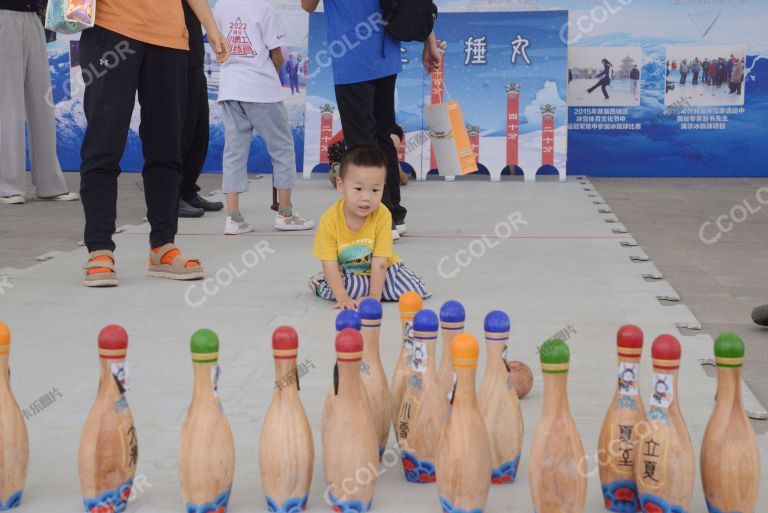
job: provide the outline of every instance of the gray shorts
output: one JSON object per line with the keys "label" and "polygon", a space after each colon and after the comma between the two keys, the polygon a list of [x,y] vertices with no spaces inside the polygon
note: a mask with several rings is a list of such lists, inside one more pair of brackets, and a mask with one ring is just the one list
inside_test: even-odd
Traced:
{"label": "gray shorts", "polygon": [[248,191],[247,164],[254,130],[257,130],[267,146],[273,165],[275,187],[279,189],[292,189],[295,184],[296,165],[294,145],[286,108],[283,102],[271,103],[257,103],[228,100],[220,103],[222,119],[225,131],[225,143],[223,159],[223,181],[222,192],[227,193],[242,193]]}

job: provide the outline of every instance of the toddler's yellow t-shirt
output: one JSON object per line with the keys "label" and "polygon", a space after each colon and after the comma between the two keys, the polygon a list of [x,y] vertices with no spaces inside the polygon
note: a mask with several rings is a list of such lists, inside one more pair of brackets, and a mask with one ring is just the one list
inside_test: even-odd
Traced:
{"label": "toddler's yellow t-shirt", "polygon": [[320,260],[337,260],[342,273],[349,274],[370,275],[372,257],[385,257],[389,260],[386,266],[390,267],[399,261],[397,254],[393,252],[392,227],[392,219],[390,211],[382,204],[368,216],[360,230],[354,232],[348,228],[344,214],[344,200],[340,199],[325,212],[320,219],[314,242],[313,256]]}

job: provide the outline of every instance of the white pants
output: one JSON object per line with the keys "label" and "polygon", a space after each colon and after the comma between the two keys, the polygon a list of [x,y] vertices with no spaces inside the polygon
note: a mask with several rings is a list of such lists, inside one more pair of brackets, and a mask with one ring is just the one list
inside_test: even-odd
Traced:
{"label": "white pants", "polygon": [[0,10],[0,197],[26,194],[25,120],[28,126],[32,181],[39,196],[47,197],[68,193],[56,152],[56,130],[45,36],[41,22],[36,13]]}

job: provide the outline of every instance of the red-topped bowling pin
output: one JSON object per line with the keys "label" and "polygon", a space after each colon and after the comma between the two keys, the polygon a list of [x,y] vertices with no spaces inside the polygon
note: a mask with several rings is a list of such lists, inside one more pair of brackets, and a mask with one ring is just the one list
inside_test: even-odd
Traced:
{"label": "red-topped bowling pin", "polygon": [[618,363],[618,383],[610,406],[605,416],[600,435],[598,449],[598,460],[601,484],[606,509],[618,513],[623,513],[640,510],[640,505],[635,478],[634,468],[637,457],[638,435],[638,426],[645,421],[645,410],[639,392],[639,368],[643,347],[643,334],[639,326],[625,325],[618,330],[617,337]]}
{"label": "red-topped bowling pin", "polygon": [[98,339],[100,363],[100,380],[96,399],[87,418],[81,437],[79,452],[79,472],[86,513],[100,513],[111,507],[116,511],[123,511],[130,496],[138,458],[138,441],[132,415],[124,394],[129,385],[129,372],[125,363],[128,341],[127,332],[119,325],[110,325],[101,330]]}
{"label": "red-topped bowling pin", "polygon": [[677,339],[670,335],[659,335],[652,345],[652,351],[654,374],[647,427],[640,432],[637,460],[635,466],[635,475],[642,508],[645,513],[688,513],[692,499],[695,470],[693,449],[689,433],[679,406],[677,381],[681,355],[681,348]]}
{"label": "red-topped bowling pin", "polygon": [[312,434],[305,410],[299,396],[299,381],[296,362],[298,351],[298,335],[292,327],[282,326],[275,330],[272,337],[272,345],[275,368],[276,384],[272,400],[265,418],[260,440],[260,467],[262,484],[266,499],[268,511],[282,512],[305,511],[311,483],[314,461],[314,450]]}
{"label": "red-topped bowling pin", "polygon": [[334,383],[332,392],[327,399],[324,408],[322,433],[324,474],[328,487],[325,494],[326,501],[336,511],[352,511],[363,513],[371,509],[378,470],[379,451],[375,427],[360,373],[363,350],[363,340],[360,332],[352,328],[345,328],[336,337],[337,362],[334,373]]}

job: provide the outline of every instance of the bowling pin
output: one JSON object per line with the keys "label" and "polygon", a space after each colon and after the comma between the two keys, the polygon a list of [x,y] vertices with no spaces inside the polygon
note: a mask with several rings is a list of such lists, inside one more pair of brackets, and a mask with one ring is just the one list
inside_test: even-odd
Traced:
{"label": "bowling pin", "polygon": [[389,384],[380,358],[379,343],[380,330],[382,319],[382,304],[374,298],[367,298],[360,303],[359,310],[362,325],[361,332],[364,341],[361,368],[362,381],[371,405],[371,411],[376,429],[380,456],[382,455],[386,447],[391,427],[391,401]]}
{"label": "bowling pin", "polygon": [[186,511],[212,511],[226,513],[232,484],[235,465],[235,453],[233,435],[228,421],[223,411],[218,394],[218,380],[221,372],[218,364],[219,340],[215,332],[202,328],[193,334],[190,343],[194,373],[194,392],[187,416],[183,426],[178,457],[178,469],[183,498],[186,505]]}
{"label": "bowling pin", "polygon": [[479,345],[474,336],[462,332],[454,338],[451,348],[452,366],[457,376],[456,386],[452,399],[452,411],[441,435],[436,461],[437,485],[443,513],[475,512],[482,513],[486,505],[490,486],[491,464],[491,451],[486,429],[478,405],[475,387]]}
{"label": "bowling pin", "polygon": [[407,291],[399,298],[399,308],[402,330],[402,340],[401,351],[396,364],[391,383],[391,418],[394,426],[396,437],[398,429],[397,423],[399,416],[400,408],[406,384],[406,375],[411,364],[410,362],[413,346],[412,323],[415,315],[423,306],[423,300],[420,295],[412,291]]}
{"label": "bowling pin", "polygon": [[327,483],[326,500],[335,511],[352,511],[363,513],[371,508],[378,470],[379,452],[375,426],[370,411],[369,402],[363,387],[360,369],[363,350],[363,340],[361,334],[353,328],[346,328],[336,336],[337,361],[334,376],[333,393],[327,398],[324,409],[322,438],[324,475]]}
{"label": "bowling pin", "polygon": [[645,513],[668,512],[685,513],[689,510],[693,493],[694,475],[694,456],[691,440],[679,406],[677,381],[681,352],[681,347],[676,338],[670,335],[659,335],[652,345],[653,366],[654,370],[653,387],[647,426],[640,433],[639,452],[635,466],[635,474],[642,508]]}
{"label": "bowling pin", "polygon": [[398,438],[406,480],[415,483],[435,483],[435,458],[439,438],[448,416],[449,404],[438,381],[435,359],[437,338],[439,323],[438,317],[432,310],[421,310],[415,315],[413,323],[413,345],[411,362],[398,420]]}
{"label": "bowling pin", "polygon": [[268,511],[277,512],[305,511],[311,483],[314,461],[314,450],[311,429],[303,406],[299,396],[299,385],[296,361],[298,350],[298,335],[294,329],[286,326],[276,328],[272,337],[272,344],[275,367],[276,386],[269,409],[265,418],[260,440],[260,467],[262,484],[266,499]]}
{"label": "bowling pin", "polygon": [[346,328],[353,328],[359,332],[361,328],[361,318],[357,311],[351,310],[341,310],[337,315],[335,323],[337,333]]}
{"label": "bowling pin", "polygon": [[29,456],[29,447],[28,436],[24,418],[14,396],[10,385],[9,356],[11,337],[10,330],[6,324],[0,322],[0,511],[8,510],[19,507],[21,503],[23,490],[26,479]]}
{"label": "bowling pin", "polygon": [[639,326],[625,325],[618,330],[617,337],[618,363],[618,382],[612,401],[604,419],[599,439],[598,452],[598,461],[601,485],[606,509],[618,513],[640,511],[640,506],[634,470],[638,449],[638,426],[645,423],[645,410],[639,394],[639,368],[643,346],[643,334]]}
{"label": "bowling pin", "polygon": [[452,391],[454,383],[453,378],[453,369],[451,363],[451,345],[455,336],[463,331],[465,326],[465,310],[460,302],[452,300],[448,300],[442,305],[439,312],[441,333],[443,342],[442,347],[441,359],[438,372],[438,379],[445,394],[446,400]]}
{"label": "bowling pin", "polygon": [[732,333],[722,333],[715,342],[715,360],[717,367],[717,394],[715,406],[707,426],[701,448],[701,474],[707,506],[711,513],[734,512],[755,513],[760,480],[760,461],[759,450],[753,429],[745,413],[741,389],[741,370],[744,359],[744,345],[740,337]]}
{"label": "bowling pin", "polygon": [[106,512],[110,507],[115,511],[124,511],[131,492],[138,458],[138,439],[131,412],[124,393],[130,385],[128,368],[125,363],[128,340],[127,332],[119,325],[110,325],[101,330],[98,339],[100,363],[100,381],[96,399],[87,418],[81,437],[79,452],[79,472],[86,513]]}
{"label": "bowling pin", "polygon": [[540,358],[544,384],[544,402],[541,417],[533,437],[528,466],[529,481],[534,507],[538,513],[580,513],[584,512],[587,486],[586,458],[582,442],[570,410],[567,391],[567,382],[570,357],[568,345],[558,339],[550,339],[540,347]]}
{"label": "bowling pin", "polygon": [[487,362],[485,376],[478,395],[479,408],[489,434],[492,460],[492,471],[491,480],[492,484],[507,484],[515,481],[519,465],[523,439],[523,419],[519,401],[512,377],[506,362],[506,352],[510,328],[510,320],[506,313],[499,311],[492,311],[485,318],[484,324],[487,349]]}

